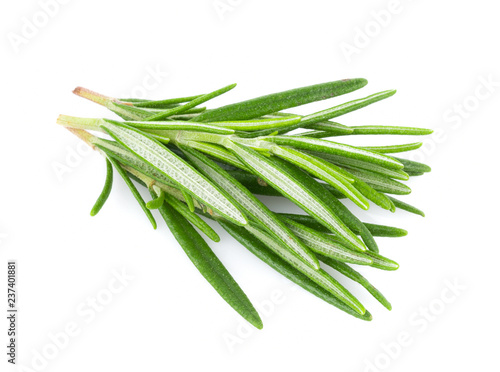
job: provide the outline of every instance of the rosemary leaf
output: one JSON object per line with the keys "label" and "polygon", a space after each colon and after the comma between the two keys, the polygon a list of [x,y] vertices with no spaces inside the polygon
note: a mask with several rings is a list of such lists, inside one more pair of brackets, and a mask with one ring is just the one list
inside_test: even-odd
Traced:
{"label": "rosemary leaf", "polygon": [[125,182],[136,200],[139,204],[151,223],[154,229],[156,229],[157,225],[155,220],[149,209],[148,209],[144,200],[133,183],[132,182],[127,174],[123,169],[119,163],[112,158],[108,157],[109,160]]}
{"label": "rosemary leaf", "polygon": [[[273,128],[273,130],[285,126],[293,125],[297,123],[301,120],[301,116],[286,116],[288,117],[275,118],[252,120],[230,121],[221,121],[205,123],[220,126],[218,127],[228,128],[241,131],[252,131],[261,130],[269,128]],[[197,124],[201,126],[201,123]]]}
{"label": "rosemary leaf", "polygon": [[321,261],[352,280],[360,284],[376,299],[386,308],[391,311],[392,306],[390,303],[381,292],[377,289],[365,278],[358,272],[346,264],[327,257],[322,256]]}
{"label": "rosemary leaf", "polygon": [[396,126],[383,126],[369,125],[367,126],[352,126],[349,128],[353,129],[352,135],[427,135],[433,133],[433,130],[428,129],[424,128],[406,127]]}
{"label": "rosemary leaf", "polygon": [[371,104],[387,98],[395,94],[397,90],[389,90],[377,93],[376,93],[366,97],[348,102],[331,108],[308,115],[304,116],[300,123],[301,127],[305,128],[310,125],[334,118],[359,109],[367,106]]}
{"label": "rosemary leaf", "polygon": [[392,270],[396,270],[400,267],[399,266],[396,262],[385,257],[373,252],[366,252],[362,253],[364,254],[371,258],[373,263],[369,266],[383,270],[394,271]]}
{"label": "rosemary leaf", "polygon": [[409,233],[405,230],[400,228],[382,225],[368,223],[364,223],[364,224],[369,231],[370,231],[373,236],[386,237],[402,237],[407,235]]}
{"label": "rosemary leaf", "polygon": [[[382,225],[367,223],[362,223],[369,231],[373,236],[384,237],[401,237],[407,235],[407,231],[400,228]],[[279,213],[279,215],[285,217],[290,220],[297,222],[305,226],[313,229],[320,232],[325,233],[330,233],[330,231],[310,216],[306,215]],[[357,228],[351,227],[351,228],[355,233],[359,234],[360,232]]]}
{"label": "rosemary leaf", "polygon": [[292,147],[305,150],[327,153],[360,160],[380,165],[392,169],[401,169],[405,166],[389,156],[356,147],[334,142],[320,139],[307,138],[288,136],[268,136],[261,139],[262,140],[274,143],[280,145]]}
{"label": "rosemary leaf", "polygon": [[422,173],[429,172],[432,170],[431,169],[428,165],[418,162],[406,159],[399,158],[393,157],[405,166],[403,168],[405,172],[408,171],[416,173]]}
{"label": "rosemary leaf", "polygon": [[168,110],[166,110],[155,115],[151,116],[146,119],[148,121],[155,121],[163,119],[173,115],[184,113],[188,110],[198,105],[225,93],[230,90],[234,88],[237,84],[232,84],[227,86],[207,94],[198,97],[181,106]]}
{"label": "rosemary leaf", "polygon": [[[307,151],[315,156],[319,157],[339,166],[343,167],[347,166],[350,168],[360,169],[364,169],[380,174],[385,175],[391,178],[402,180],[407,180],[410,178],[406,172],[406,168],[400,169],[390,169],[380,165],[369,162],[357,159],[340,156],[339,155],[329,154],[313,151]],[[395,159],[399,161],[401,159]]]}
{"label": "rosemary leaf", "polygon": [[106,157],[106,177],[104,186],[101,193],[95,203],[90,213],[91,216],[95,216],[101,209],[105,203],[109,196],[112,188],[113,178],[113,170],[111,162]]}
{"label": "rosemary leaf", "polygon": [[366,79],[346,79],[337,81],[298,88],[282,92],[267,95],[241,102],[224,106],[216,109],[209,110],[192,120],[197,122],[237,120],[245,120],[252,119],[284,110],[290,108],[325,99],[345,94],[361,88],[367,84]]}
{"label": "rosemary leaf", "polygon": [[[148,100],[138,102],[136,101],[132,101],[136,107],[155,108],[168,108],[169,105],[187,102],[191,101],[202,96],[203,95],[195,95],[195,96],[175,98],[170,99],[158,100],[154,101]],[[119,100],[123,101],[125,100],[121,99]]]}
{"label": "rosemary leaf", "polygon": [[216,124],[193,123],[182,121],[125,121],[124,123],[127,125],[137,129],[147,130],[153,133],[161,134],[161,130],[178,130],[201,131],[210,133],[225,134],[233,134],[235,131],[229,128],[224,128],[214,125]]}
{"label": "rosemary leaf", "polygon": [[274,146],[270,149],[272,153],[296,165],[314,175],[334,187],[351,200],[362,209],[367,210],[369,206],[368,200],[350,183],[355,181],[352,178],[348,179],[345,174],[338,171],[338,167],[319,158],[316,158],[312,156],[293,149],[278,146]]}
{"label": "rosemary leaf", "polygon": [[362,254],[347,248],[335,240],[324,234],[319,233],[313,229],[308,228],[301,224],[285,218],[286,223],[293,233],[303,240],[305,244],[315,252],[325,256],[330,257],[343,262],[352,263],[362,265],[370,265],[374,261]]}
{"label": "rosemary leaf", "polygon": [[382,154],[391,153],[397,153],[411,151],[417,149],[421,147],[423,143],[421,142],[415,142],[417,143],[412,143],[399,145],[379,146],[370,146],[358,147],[360,148],[367,151],[377,152]]}
{"label": "rosemary leaf", "polygon": [[407,195],[411,193],[411,189],[407,186],[401,183],[383,175],[367,170],[348,168],[347,171],[351,174],[357,177],[368,184],[376,190],[380,192],[399,195]]}
{"label": "rosemary leaf", "polygon": [[389,196],[388,197],[398,209],[401,209],[411,213],[419,215],[423,217],[425,217],[425,213],[421,210],[411,205],[401,201],[393,197]]}

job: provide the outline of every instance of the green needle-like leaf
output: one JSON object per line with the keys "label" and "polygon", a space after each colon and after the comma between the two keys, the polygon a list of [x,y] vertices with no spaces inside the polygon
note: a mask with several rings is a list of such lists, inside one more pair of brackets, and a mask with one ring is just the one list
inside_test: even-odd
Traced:
{"label": "green needle-like leaf", "polygon": [[[328,109],[304,116],[300,122],[294,125],[279,130],[280,134],[292,131],[292,130],[300,128],[307,128],[312,125],[318,123],[323,122],[359,109],[376,102],[389,97],[395,94],[396,90],[389,90],[374,94],[364,98],[351,101]],[[262,136],[271,134],[271,129],[262,131],[258,134]]]}
{"label": "green needle-like leaf", "polygon": [[379,146],[363,146],[358,148],[368,151],[377,152],[382,154],[391,153],[398,153],[410,151],[415,150],[421,147],[423,143],[421,142],[415,142],[417,143],[412,143],[399,145]]}
{"label": "green needle-like leaf", "polygon": [[369,206],[368,200],[350,183],[354,181],[353,179],[347,180],[347,174],[338,172],[338,167],[319,158],[298,151],[293,149],[278,146],[274,146],[270,148],[272,153],[296,165],[305,170],[334,187],[351,200],[362,209],[367,210]]}
{"label": "green needle-like leaf", "polygon": [[399,158],[393,157],[404,165],[404,171],[408,171],[416,173],[424,173],[429,172],[432,170],[431,169],[428,165],[418,162],[406,159]]}
{"label": "green needle-like leaf", "polygon": [[396,208],[404,210],[411,213],[419,215],[423,217],[425,217],[425,213],[421,210],[411,205],[401,201],[393,197],[389,196],[387,196],[393,203],[396,207]]}
{"label": "green needle-like leaf", "polygon": [[368,199],[377,205],[384,209],[388,210],[393,211],[394,207],[392,202],[389,197],[384,194],[379,192],[372,187],[368,184],[357,177],[353,185]]}
{"label": "green needle-like leaf", "polygon": [[377,289],[365,278],[358,272],[345,263],[339,262],[335,260],[328,257],[321,257],[322,262],[323,262],[337,271],[354,281],[360,284],[376,299],[386,308],[391,311],[392,306],[390,303],[381,292]]}
{"label": "green needle-like leaf", "polygon": [[192,100],[184,105],[168,110],[166,110],[155,115],[151,116],[146,119],[148,121],[155,121],[163,119],[173,115],[175,115],[186,112],[188,110],[198,105],[225,93],[230,90],[234,88],[237,84],[232,84],[227,86],[207,94],[205,94]]}
{"label": "green needle-like leaf", "polygon": [[[396,227],[380,225],[364,222],[366,223],[362,223],[371,234],[371,235],[384,237],[395,238],[408,235],[408,231]],[[305,214],[279,213],[279,215],[285,217],[290,220],[297,222],[303,225],[322,233],[331,233],[328,229],[313,218]],[[357,235],[361,232],[355,228],[351,228]],[[376,250],[375,253],[379,253]]]}
{"label": "green needle-like leaf", "polygon": [[190,194],[189,194],[183,190],[182,189],[182,194],[184,198],[189,210],[192,212],[196,211],[195,210],[194,202],[193,199]]}
{"label": "green needle-like leaf", "polygon": [[144,120],[153,115],[148,110],[125,104],[117,102],[109,102],[106,106],[109,110],[113,112],[125,120]]}
{"label": "green needle-like leaf", "polygon": [[362,253],[364,254],[371,258],[372,262],[371,266],[382,270],[393,271],[398,269],[399,268],[399,264],[392,260],[373,252],[366,252]]}
{"label": "green needle-like leaf", "polygon": [[274,130],[277,128],[284,127],[298,123],[302,118],[299,116],[290,116],[286,117],[276,118],[262,119],[252,120],[230,121],[221,121],[206,123],[207,124],[216,125],[220,127],[232,129],[242,131],[253,131],[271,128]]}
{"label": "green needle-like leaf", "polygon": [[216,187],[206,178],[198,172],[191,166],[165,147],[155,140],[143,134],[139,131],[117,122],[113,123],[105,122],[100,126],[104,129],[116,140],[136,155],[168,178],[175,182],[180,188],[188,192],[196,199],[238,224],[246,224],[247,222],[245,218],[242,214],[226,196],[223,192]]}
{"label": "green needle-like leaf", "polygon": [[349,128],[353,129],[352,135],[427,135],[433,133],[433,130],[424,128],[407,127],[393,126],[383,126],[370,125],[366,126],[352,126]]}
{"label": "green needle-like leaf", "polygon": [[397,90],[386,90],[388,91],[379,92],[364,98],[355,100],[321,111],[305,116],[300,123],[302,127],[306,127],[310,125],[331,119],[359,109],[389,97],[395,94]]}
{"label": "green needle-like leaf", "polygon": [[349,127],[336,122],[328,121],[322,121],[324,122],[319,122],[315,124],[309,125],[308,126],[309,129],[312,129],[320,131],[324,131],[329,132],[331,136],[346,135],[351,134],[354,130]]}
{"label": "green needle-like leaf", "polygon": [[[400,267],[396,262],[385,257],[379,254],[372,251],[366,251],[364,252],[357,252],[361,255],[363,255],[367,258],[373,261],[368,265],[379,269],[391,271],[396,270]],[[342,241],[338,237],[334,235],[330,235],[316,231],[315,233],[328,239],[332,239],[342,244]]]}
{"label": "green needle-like leaf", "polygon": [[330,137],[335,136],[332,132],[323,131],[315,130],[309,130],[311,131],[307,131],[291,135],[289,136],[296,137],[316,138],[318,138],[322,139]]}
{"label": "green needle-like leaf", "polygon": [[[337,136],[342,136],[351,134],[352,130],[340,124],[332,122],[327,121],[308,126],[308,129],[315,129],[313,130],[291,135],[293,136],[298,137],[323,138]],[[324,128],[328,128],[324,130],[318,128]]]}
{"label": "green needle-like leaf", "polygon": [[303,242],[315,252],[325,256],[333,258],[340,261],[362,265],[370,265],[373,261],[361,253],[352,250],[340,244],[335,240],[324,234],[321,234],[314,230],[291,220],[284,218],[287,225],[296,236],[303,240]]}
{"label": "green needle-like leaf", "polygon": [[396,160],[388,156],[382,154],[361,149],[356,147],[330,141],[319,139],[308,138],[289,136],[270,136],[266,137],[263,137],[262,140],[274,143],[280,145],[292,147],[304,150],[320,152],[356,159],[380,165],[392,169],[402,169],[403,165]]}
{"label": "green needle-like leaf", "polygon": [[[250,323],[258,329],[262,329],[263,325],[261,320],[257,312],[246,295],[208,245],[200,235],[189,223],[185,218],[174,209],[165,203],[159,210],[170,230],[189,258],[203,276],[214,288],[228,304]],[[153,191],[152,196],[157,196]]]}
{"label": "green needle-like leaf", "polygon": [[149,209],[148,209],[144,200],[133,183],[132,182],[127,174],[118,162],[113,159],[112,157],[108,157],[109,160],[120,175],[123,179],[127,185],[134,197],[137,201],[148,218],[152,225],[155,230],[157,225],[155,220]]}
{"label": "green needle-like leaf", "polygon": [[299,177],[295,176],[281,163],[274,158],[268,158],[251,149],[233,142],[226,140],[224,145],[235,153],[236,156],[257,174],[288,198],[327,226],[339,235],[348,245],[360,250],[366,249],[362,243],[345,225],[334,213],[308,186],[304,184],[304,176]]}
{"label": "green needle-like leaf", "polygon": [[364,223],[364,224],[369,231],[370,231],[373,236],[386,237],[402,237],[407,235],[409,233],[405,230],[400,228],[382,225],[373,224],[369,223]]}
{"label": "green needle-like leaf", "polygon": [[[203,95],[195,95],[195,96],[175,98],[169,99],[152,101],[150,100],[138,102],[134,102],[132,101],[136,107],[154,108],[168,108],[168,106],[175,104],[187,102],[191,101],[202,96]],[[121,99],[119,100],[123,101],[125,100]]]}
{"label": "green needle-like leaf", "polygon": [[[373,236],[386,237],[401,237],[407,235],[407,231],[403,229],[394,227],[374,224],[368,223],[362,223],[369,231]],[[330,230],[315,220],[315,219],[308,215],[290,214],[284,213],[280,213],[279,215],[313,229],[319,232],[326,233],[330,233]],[[355,228],[351,228],[355,233],[359,234],[361,232]]]}
{"label": "green needle-like leaf", "polygon": [[233,134],[235,131],[232,129],[219,127],[214,124],[202,123],[194,123],[183,121],[125,121],[124,123],[134,128],[151,131],[160,135],[162,130],[180,130],[199,131],[211,133],[222,134]]}
{"label": "green needle-like leaf", "polygon": [[233,104],[228,105],[212,110],[208,110],[193,120],[199,122],[217,121],[238,120],[245,120],[252,119],[284,110],[290,108],[348,93],[361,88],[367,84],[366,79],[346,79],[338,81],[308,86],[263,96]]}
{"label": "green needle-like leaf", "polygon": [[371,186],[376,190],[380,192],[399,195],[406,195],[411,193],[411,189],[407,186],[397,181],[391,179],[383,175],[367,170],[349,168],[347,171],[351,174],[357,177]]}
{"label": "green needle-like leaf", "polygon": [[347,305],[306,275],[287,262],[272,251],[264,244],[244,228],[221,220],[220,219],[219,224],[240,243],[256,256],[275,270],[290,280],[324,301],[357,318],[369,321],[373,318],[367,310],[363,316]]}
{"label": "green needle-like leaf", "polygon": [[[387,168],[386,167],[361,160],[332,154],[328,154],[314,151],[308,151],[308,153],[321,158],[339,166],[360,169],[364,169],[396,179],[403,180],[407,180],[410,178],[406,172],[406,168],[396,170]],[[401,160],[395,159],[399,161]]]}
{"label": "green needle-like leaf", "polygon": [[[169,108],[161,109],[146,108],[140,107],[132,106],[128,104],[118,102],[114,102],[110,105],[108,105],[111,111],[115,112],[126,120],[147,120],[147,118],[163,113],[169,110],[178,108],[182,106],[176,104]],[[203,113],[206,109],[206,107],[194,107],[196,108],[191,108],[176,116],[189,115]]]}
{"label": "green needle-like leaf", "polygon": [[95,203],[90,213],[91,216],[95,216],[101,209],[105,203],[109,196],[112,188],[113,178],[113,170],[112,165],[106,157],[106,169],[107,167],[105,183],[101,193]]}

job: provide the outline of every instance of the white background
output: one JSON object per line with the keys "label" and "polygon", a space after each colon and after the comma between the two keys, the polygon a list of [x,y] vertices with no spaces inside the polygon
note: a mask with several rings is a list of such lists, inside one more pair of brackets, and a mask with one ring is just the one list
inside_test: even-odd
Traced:
{"label": "white background", "polygon": [[[2,180],[0,198],[0,301],[5,308],[7,259],[18,260],[19,319],[18,362],[27,371],[86,371],[189,370],[245,371],[266,370],[381,371],[496,370],[499,343],[497,270],[498,258],[498,157],[500,70],[498,7],[495,1],[260,1],[235,0],[165,1],[68,1],[50,9],[42,5],[49,0],[2,1],[0,19],[2,39],[0,64],[2,119],[0,141]],[[411,180],[412,194],[404,199],[427,211],[426,219],[403,212],[392,214],[376,209],[359,215],[363,220],[407,228],[409,236],[399,239],[379,239],[382,253],[401,263],[397,272],[360,269],[392,302],[393,311],[385,311],[364,289],[343,281],[373,313],[372,323],[354,319],[286,281],[221,231],[222,242],[212,247],[260,311],[265,329],[253,332],[198,274],[164,225],[154,232],[121,180],[116,181],[111,196],[100,214],[92,219],[88,213],[104,182],[105,164],[98,154],[90,154],[71,134],[55,124],[58,113],[94,117],[111,115],[103,109],[70,93],[79,85],[113,96],[141,95],[155,99],[203,93],[237,81],[239,86],[210,105],[219,105],[276,91],[348,77],[366,77],[369,86],[346,96],[295,110],[310,112],[387,89],[398,89],[396,96],[338,120],[349,125],[383,124],[430,127],[436,131],[414,157],[431,165],[434,172]],[[116,273],[125,270],[130,278],[99,312],[90,312],[87,299],[104,294]],[[2,313],[0,370],[5,368],[6,321]],[[415,138],[362,138],[365,143],[405,143]],[[274,209],[297,209],[268,199]],[[73,326],[72,337],[60,334]]]}

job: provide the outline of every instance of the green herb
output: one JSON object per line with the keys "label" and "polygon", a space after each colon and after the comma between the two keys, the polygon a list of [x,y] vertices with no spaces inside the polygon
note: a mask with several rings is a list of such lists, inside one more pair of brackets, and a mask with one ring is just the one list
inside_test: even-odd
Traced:
{"label": "green herb", "polygon": [[[246,248],[278,272],[321,299],[360,319],[371,320],[372,316],[351,291],[320,267],[320,261],[368,290],[389,311],[392,306],[381,293],[350,265],[359,265],[389,271],[396,270],[399,266],[396,262],[380,254],[375,237],[401,237],[407,234],[405,229],[362,222],[341,199],[349,199],[354,209],[369,210],[373,204],[392,212],[401,209],[424,216],[422,211],[389,195],[406,195],[412,191],[405,182],[414,176],[430,172],[428,165],[386,154],[401,153],[418,149],[423,142],[382,146],[353,146],[323,138],[356,135],[428,135],[432,130],[414,127],[367,125],[348,126],[329,120],[391,97],[397,91],[389,90],[356,99],[307,115],[299,115],[282,111],[309,103],[343,95],[361,88],[367,83],[365,79],[347,79],[284,91],[208,110],[200,105],[234,88],[235,84],[204,94],[159,100],[108,97],[79,87],[73,93],[106,107],[123,119],[59,117],[58,122],[104,156],[107,169],[104,187],[91,212],[92,216],[99,212],[110,194],[114,167],[124,180],[155,229],[156,225],[152,212],[160,214],[176,239],[198,270],[228,304],[257,328],[262,328],[262,321],[248,298],[196,229],[215,242],[221,241],[219,235],[203,218],[213,219]],[[275,213],[256,195],[268,195],[291,200],[307,214]],[[150,190],[152,200],[145,202],[133,182],[141,184]],[[310,129],[302,132],[295,132],[300,128]]]}

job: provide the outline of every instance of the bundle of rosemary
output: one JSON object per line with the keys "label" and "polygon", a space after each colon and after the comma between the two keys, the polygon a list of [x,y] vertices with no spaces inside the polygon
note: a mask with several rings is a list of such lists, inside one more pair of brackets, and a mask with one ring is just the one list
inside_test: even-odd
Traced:
{"label": "bundle of rosemary", "polygon": [[[320,267],[320,261],[366,288],[384,306],[391,310],[391,305],[381,293],[348,264],[369,266],[384,270],[396,270],[399,264],[379,254],[374,236],[399,237],[408,234],[404,229],[361,222],[339,199],[348,198],[359,208],[368,210],[370,202],[393,213],[397,208],[423,215],[421,211],[391,196],[409,194],[411,189],[401,182],[431,170],[426,165],[391,155],[417,149],[421,143],[386,146],[355,147],[322,138],[351,135],[386,134],[423,135],[433,132],[427,129],[389,126],[347,126],[330,120],[391,96],[396,92],[388,90],[304,116],[282,111],[301,105],[349,93],[367,85],[366,79],[346,79],[277,93],[209,110],[199,105],[232,89],[234,84],[207,94],[155,101],[140,99],[117,99],[104,96],[83,88],[76,88],[74,93],[106,107],[124,120],[78,118],[61,115],[57,121],[103,155],[107,164],[107,175],[103,191],[91,211],[91,216],[97,214],[110,194],[114,168],[123,179],[155,228],[156,223],[151,210],[157,209],[179,243],[199,271],[224,299],[242,316],[257,328],[262,328],[262,321],[248,298],[205,241],[198,230],[216,243],[221,239],[200,215],[214,220],[245,247],[281,274],[323,300],[360,319],[371,320],[371,314],[347,289]],[[303,209],[307,215],[273,213],[255,194],[285,197]],[[153,199],[145,203],[132,179],[147,187]],[[291,132],[299,128],[308,128],[300,133]],[[88,131],[104,134],[97,136]]]}

